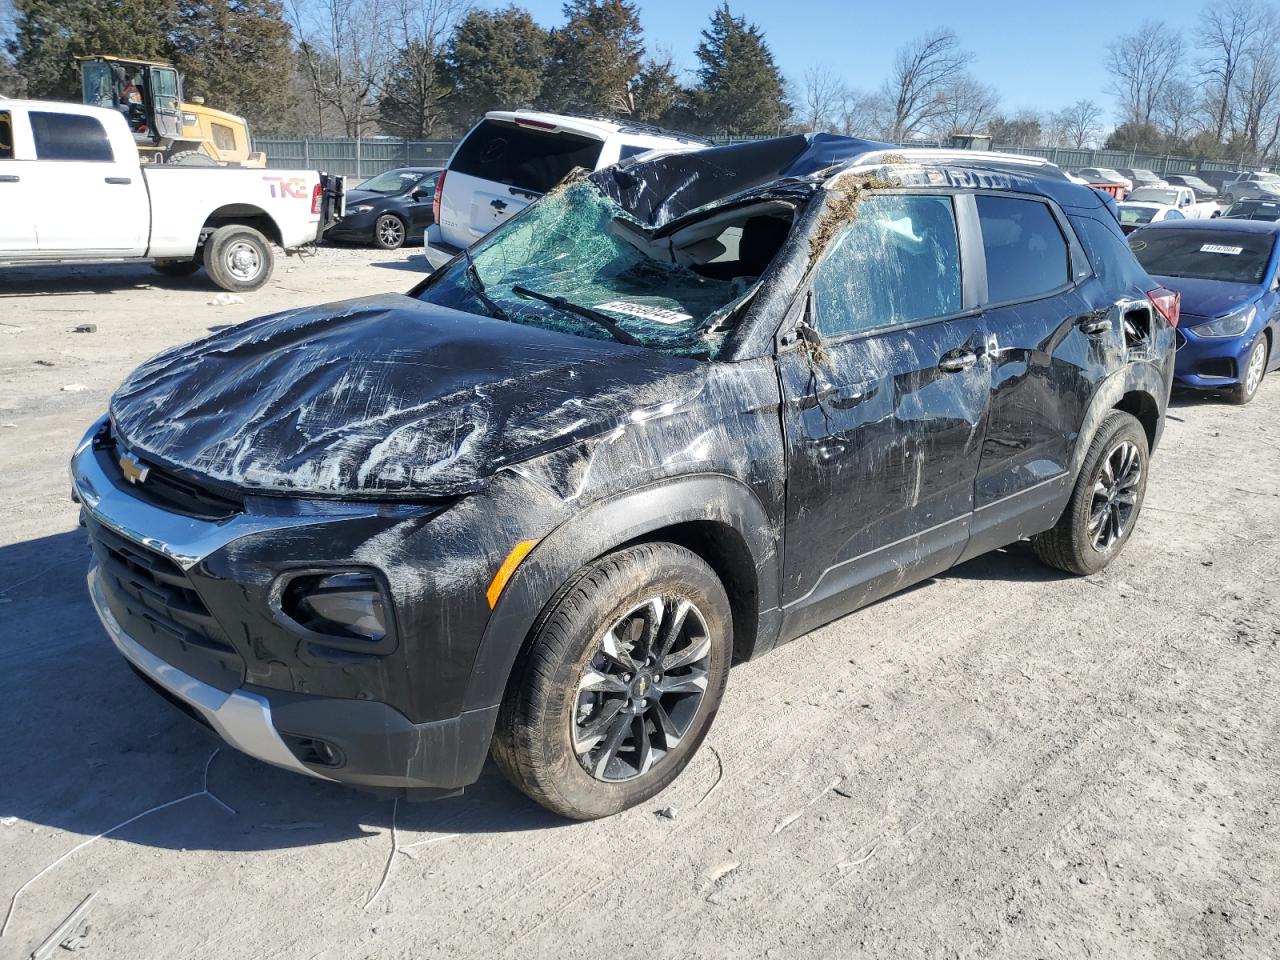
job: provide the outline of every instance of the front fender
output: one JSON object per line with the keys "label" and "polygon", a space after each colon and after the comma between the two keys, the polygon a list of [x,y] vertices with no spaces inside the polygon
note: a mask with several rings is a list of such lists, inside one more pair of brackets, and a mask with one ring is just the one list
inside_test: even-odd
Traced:
{"label": "front fender", "polygon": [[535,621],[557,591],[582,567],[618,546],[647,537],[664,528],[695,521],[710,521],[736,532],[744,540],[756,571],[755,607],[759,626],[745,647],[751,652],[762,652],[777,640],[780,572],[779,530],[753,491],[743,482],[721,474],[704,474],[651,484],[589,507],[559,525],[530,552],[506,586],[488,622],[472,670],[465,698],[465,708],[489,707],[501,701],[512,670]]}

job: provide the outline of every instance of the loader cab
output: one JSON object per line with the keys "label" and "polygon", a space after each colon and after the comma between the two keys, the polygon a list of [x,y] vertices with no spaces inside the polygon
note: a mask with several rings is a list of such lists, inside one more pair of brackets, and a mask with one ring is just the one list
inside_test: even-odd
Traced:
{"label": "loader cab", "polygon": [[161,148],[182,136],[182,96],[181,79],[176,69],[167,64],[110,57],[78,57],[82,87],[82,100],[85,104],[117,110],[124,116],[138,145]]}

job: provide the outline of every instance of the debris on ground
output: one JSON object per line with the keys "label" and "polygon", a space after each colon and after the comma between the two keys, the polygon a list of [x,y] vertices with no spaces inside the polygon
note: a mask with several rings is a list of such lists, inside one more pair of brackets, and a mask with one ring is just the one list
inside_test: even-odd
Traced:
{"label": "debris on ground", "polygon": [[656,816],[670,820],[676,819],[678,814],[675,808],[669,806],[660,809],[656,811]]}
{"label": "debris on ground", "polygon": [[30,955],[30,960],[47,960],[59,946],[72,951],[83,948],[89,933],[88,923],[81,930],[81,923],[99,892],[95,891],[83,898],[79,904],[64,920]]}
{"label": "debris on ground", "polygon": [[72,330],[73,333],[93,333],[97,332],[97,325],[94,323],[85,323],[75,326]]}
{"label": "debris on ground", "polygon": [[54,361],[49,360],[45,359],[38,359],[33,362],[37,365],[48,367],[52,367],[55,365]]}
{"label": "debris on ground", "polygon": [[0,824],[7,827],[12,826],[18,823],[18,817],[14,816],[7,816],[0,818]]}
{"label": "debris on ground", "polygon": [[86,385],[77,383],[62,385],[61,392],[82,392],[89,389]]}
{"label": "debris on ground", "polygon": [[227,292],[223,292],[215,295],[212,299],[208,301],[208,305],[215,306],[224,306],[244,303],[243,298]]}

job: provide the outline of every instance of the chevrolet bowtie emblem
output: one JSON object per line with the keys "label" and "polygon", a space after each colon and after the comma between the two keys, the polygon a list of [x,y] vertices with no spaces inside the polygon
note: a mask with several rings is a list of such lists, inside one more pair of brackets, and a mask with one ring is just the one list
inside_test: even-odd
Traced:
{"label": "chevrolet bowtie emblem", "polygon": [[130,454],[124,454],[119,457],[118,462],[123,475],[132,485],[145,482],[149,474],[149,468]]}

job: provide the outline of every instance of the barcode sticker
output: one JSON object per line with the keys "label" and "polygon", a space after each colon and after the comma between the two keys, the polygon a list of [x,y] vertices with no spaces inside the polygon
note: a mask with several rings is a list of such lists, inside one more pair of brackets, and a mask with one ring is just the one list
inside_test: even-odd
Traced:
{"label": "barcode sticker", "polygon": [[623,300],[617,300],[596,305],[595,309],[642,318],[666,325],[673,325],[692,320],[692,315],[676,311],[644,304],[633,303]]}
{"label": "barcode sticker", "polygon": [[1213,253],[1229,255],[1240,255],[1243,251],[1243,247],[1215,244],[1204,244],[1201,248],[1201,252]]}

